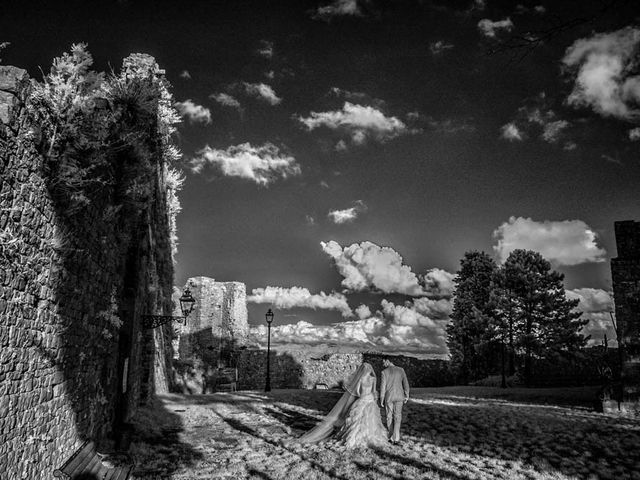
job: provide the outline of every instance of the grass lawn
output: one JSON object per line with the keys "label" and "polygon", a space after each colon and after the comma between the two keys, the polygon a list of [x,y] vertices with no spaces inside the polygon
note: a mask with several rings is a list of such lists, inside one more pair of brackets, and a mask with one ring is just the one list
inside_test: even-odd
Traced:
{"label": "grass lawn", "polygon": [[470,479],[541,480],[545,479],[640,480],[640,420],[621,419],[589,411],[595,394],[592,388],[560,389],[506,389],[483,387],[413,389],[411,401],[406,405],[402,444],[383,448],[347,450],[332,441],[308,447],[291,441],[313,426],[340,396],[341,391],[277,390],[267,394],[260,392],[243,392],[196,396],[168,395],[160,397],[154,406],[143,410],[138,417],[131,452],[138,463],[135,472],[137,479],[306,479],[441,479],[464,480]]}

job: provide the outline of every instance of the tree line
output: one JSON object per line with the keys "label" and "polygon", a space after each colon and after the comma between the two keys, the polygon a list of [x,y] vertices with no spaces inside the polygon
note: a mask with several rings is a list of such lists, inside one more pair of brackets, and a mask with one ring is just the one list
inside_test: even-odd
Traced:
{"label": "tree line", "polygon": [[492,258],[484,252],[473,251],[465,253],[455,279],[456,283],[451,321],[447,328],[448,344],[451,357],[451,365],[458,381],[465,384],[493,375],[501,375],[504,388],[506,378],[518,373],[526,385],[530,385],[534,373],[533,366],[535,361],[558,355],[572,355],[586,345],[587,338],[580,334],[582,327],[589,321],[581,318],[582,313],[574,310],[579,301],[567,299],[563,283],[564,275],[553,270],[550,263],[536,251],[519,249],[513,251],[502,265],[498,266]]}

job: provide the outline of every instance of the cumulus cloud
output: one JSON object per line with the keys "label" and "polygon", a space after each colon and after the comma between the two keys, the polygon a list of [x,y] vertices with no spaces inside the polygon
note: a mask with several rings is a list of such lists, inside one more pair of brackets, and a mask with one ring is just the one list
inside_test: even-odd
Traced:
{"label": "cumulus cloud", "polygon": [[411,267],[404,265],[403,260],[399,253],[389,247],[381,247],[371,242],[355,243],[343,249],[338,243],[332,240],[328,242],[321,242],[322,250],[332,258],[339,272],[343,277],[342,286],[353,291],[361,291],[373,288],[386,293],[398,293],[417,296],[424,294],[423,289],[416,274],[412,272]]}
{"label": "cumulus cloud", "polygon": [[454,48],[454,45],[443,40],[438,40],[430,43],[429,48],[430,52],[434,55],[439,55],[450,49]]}
{"label": "cumulus cloud", "polygon": [[358,318],[361,319],[365,319],[371,317],[371,313],[370,309],[367,305],[361,304],[355,309],[355,313]]}
{"label": "cumulus cloud", "polygon": [[253,290],[251,295],[247,297],[247,302],[254,303],[268,303],[279,309],[304,308],[327,310],[336,310],[340,312],[344,318],[354,315],[348,304],[346,297],[342,294],[333,292],[329,294],[322,292],[318,294],[311,294],[307,288],[297,287],[286,288],[280,287],[267,286],[266,288],[258,288]]}
{"label": "cumulus cloud", "polygon": [[587,106],[602,116],[609,116],[627,120],[637,118],[640,113],[640,76],[637,72],[637,66],[640,43],[640,27],[627,27],[614,32],[597,34],[592,37],[578,40],[568,48],[562,61],[566,69],[573,75],[574,83],[573,90],[567,99],[568,104],[578,107]]}
{"label": "cumulus cloud", "polygon": [[256,52],[259,55],[265,58],[270,59],[273,57],[274,53],[274,46],[273,42],[265,40],[261,40],[260,45],[260,46]]}
{"label": "cumulus cloud", "polygon": [[635,127],[637,128],[630,129],[628,132],[629,139],[632,141],[636,141],[640,140],[640,127]]}
{"label": "cumulus cloud", "polygon": [[329,22],[335,17],[348,16],[363,16],[363,13],[358,4],[358,0],[335,0],[330,4],[312,11],[312,18],[318,20]]}
{"label": "cumulus cloud", "polygon": [[423,286],[425,293],[430,296],[445,297],[450,297],[453,293],[455,286],[454,279],[456,274],[437,268],[433,268],[425,274],[421,276],[420,281]]}
{"label": "cumulus cloud", "polygon": [[341,110],[321,112],[311,112],[309,117],[297,116],[297,120],[306,126],[307,130],[311,131],[321,127],[343,132],[349,135],[351,142],[356,145],[361,145],[372,139],[380,142],[384,142],[410,132],[406,125],[396,117],[388,117],[381,111],[373,107],[345,102]]}
{"label": "cumulus cloud", "polygon": [[252,96],[268,103],[273,106],[282,103],[282,98],[278,97],[271,86],[263,83],[251,83],[243,82],[244,90],[247,95]]}
{"label": "cumulus cloud", "polygon": [[592,336],[590,344],[601,343],[605,336],[615,344],[616,334],[610,314],[614,309],[612,293],[601,289],[589,288],[581,288],[566,291],[567,298],[572,299],[578,299],[579,303],[575,310],[583,312],[582,318],[587,319],[588,323],[583,327],[582,334]]}
{"label": "cumulus cloud", "polygon": [[294,157],[281,152],[277,146],[268,142],[260,146],[252,146],[249,142],[229,147],[225,150],[212,148],[208,146],[198,152],[196,157],[189,162],[193,173],[201,173],[207,166],[215,167],[226,176],[233,176],[248,179],[260,185],[266,186],[279,178],[284,178],[301,174],[301,170]]}
{"label": "cumulus cloud", "polygon": [[330,211],[328,214],[328,216],[334,223],[339,224],[349,223],[354,221],[359,215],[367,210],[366,204],[362,200],[358,200],[354,202],[354,206],[346,209]]}
{"label": "cumulus cloud", "polygon": [[209,109],[203,106],[195,104],[192,100],[188,99],[183,102],[177,102],[173,105],[183,117],[187,117],[191,123],[205,123],[207,124],[211,122],[211,114]]}
{"label": "cumulus cloud", "polygon": [[[356,347],[362,350],[407,351],[444,354],[447,350],[446,343],[445,322],[433,320],[415,310],[410,302],[404,305],[398,305],[383,299],[381,309],[372,316],[364,315],[370,311],[362,304],[358,309],[362,314],[358,319],[326,325],[316,325],[303,321],[294,324],[271,326],[272,344],[290,345],[295,344],[317,345],[329,343],[343,347],[348,346]],[[252,336],[262,343],[266,341],[267,329],[263,324],[251,329]]]}
{"label": "cumulus cloud", "polygon": [[591,262],[603,262],[606,251],[596,244],[597,235],[585,222],[578,220],[552,221],[546,220],[542,222],[535,221],[530,218],[517,217],[510,217],[508,221],[499,226],[492,234],[498,243],[493,247],[500,262],[504,262],[512,251],[516,249],[527,249],[536,251],[555,264],[568,266]]}
{"label": "cumulus cloud", "polygon": [[566,290],[566,297],[573,300],[578,299],[579,303],[577,309],[586,313],[593,313],[613,311],[613,299],[611,293],[601,289],[589,288],[580,288],[578,289]]}
{"label": "cumulus cloud", "polygon": [[523,141],[523,133],[519,129],[515,123],[511,122],[506,124],[501,127],[501,138],[511,141]]}
{"label": "cumulus cloud", "polygon": [[492,38],[496,38],[497,34],[501,31],[509,32],[515,27],[509,16],[503,20],[497,21],[493,21],[488,19],[484,19],[480,20],[477,26],[480,31],[485,37]]}
{"label": "cumulus cloud", "polygon": [[216,94],[210,94],[209,98],[224,106],[233,107],[231,108],[241,109],[241,105],[239,101],[232,96],[226,93],[218,93]]}

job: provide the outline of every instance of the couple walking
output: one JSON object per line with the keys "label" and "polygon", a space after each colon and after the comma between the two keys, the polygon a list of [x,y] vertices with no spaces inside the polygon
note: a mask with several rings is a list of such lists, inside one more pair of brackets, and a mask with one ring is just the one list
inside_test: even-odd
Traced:
{"label": "couple walking", "polygon": [[377,401],[376,376],[370,363],[363,363],[344,386],[345,392],[324,419],[315,427],[300,438],[299,442],[316,443],[333,436],[350,448],[384,444],[389,438],[394,445],[399,441],[403,404],[409,399],[409,387],[406,375],[403,369],[394,365],[387,358],[383,362],[384,369],[381,376],[380,404],[386,411],[387,431],[383,426]]}

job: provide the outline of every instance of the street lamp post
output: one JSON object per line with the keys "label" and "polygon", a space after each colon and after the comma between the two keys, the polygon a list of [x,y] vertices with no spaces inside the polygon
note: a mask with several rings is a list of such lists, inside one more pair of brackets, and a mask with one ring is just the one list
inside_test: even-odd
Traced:
{"label": "street lamp post", "polygon": [[270,376],[270,330],[274,315],[271,309],[269,309],[265,316],[268,327],[268,338],[267,353],[266,376],[265,392],[271,391]]}

